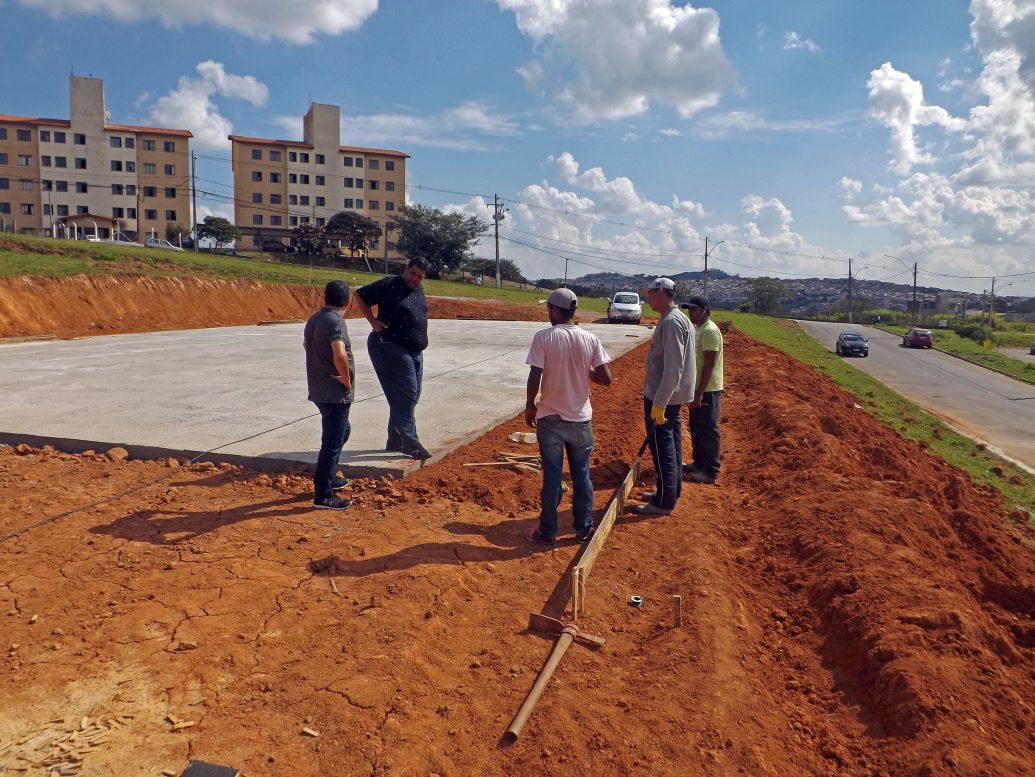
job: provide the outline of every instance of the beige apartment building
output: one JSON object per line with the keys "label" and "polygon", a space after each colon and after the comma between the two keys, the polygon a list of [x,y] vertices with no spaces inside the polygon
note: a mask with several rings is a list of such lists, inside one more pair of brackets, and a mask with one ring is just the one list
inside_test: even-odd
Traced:
{"label": "beige apartment building", "polygon": [[37,118],[0,114],[0,230],[71,238],[95,234],[104,240],[119,232],[134,240],[154,234],[163,239],[169,222],[190,226],[189,153],[189,130],[110,124],[104,104],[103,82],[99,79],[70,76],[70,119]]}
{"label": "beige apartment building", "polygon": [[405,202],[405,163],[410,155],[394,150],[340,145],[340,110],[338,106],[312,103],[304,118],[303,141],[276,140],[231,135],[236,227],[241,231],[244,247],[249,248],[271,238],[287,244],[295,227],[309,222],[321,227],[334,215],[343,211],[355,211],[374,220],[388,236],[370,258],[382,258],[386,247],[389,260],[398,258],[391,236],[393,215]]}

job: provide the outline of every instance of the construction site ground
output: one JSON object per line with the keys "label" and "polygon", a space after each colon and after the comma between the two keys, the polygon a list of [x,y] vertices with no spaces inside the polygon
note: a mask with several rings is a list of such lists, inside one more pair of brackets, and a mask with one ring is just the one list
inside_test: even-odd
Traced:
{"label": "construction site ground", "polygon": [[[722,474],[716,486],[688,484],[672,516],[620,518],[590,576],[581,627],[608,639],[599,651],[573,645],[519,740],[507,746],[500,738],[541,667],[553,640],[525,629],[529,611],[564,615],[568,566],[578,548],[567,533],[553,549],[529,545],[522,535],[538,514],[538,473],[465,465],[531,447],[508,441],[525,424],[515,417],[403,480],[354,480],[347,493],[356,503],[344,513],[313,512],[308,478],[213,465],[75,455],[48,449],[0,447],[0,535],[161,477],[133,495],[67,515],[0,545],[0,775],[44,775],[44,759],[85,775],[177,775],[190,758],[236,766],[246,775],[691,774],[716,775],[1035,775],[1035,543],[1030,530],[1010,525],[1000,496],[874,421],[827,378],[733,330],[726,335]],[[593,389],[596,505],[602,508],[642,440],[642,345],[615,361],[613,386]],[[671,596],[683,596],[683,626],[673,628]],[[566,496],[561,526],[571,520]],[[654,481],[648,456],[644,484]]]}

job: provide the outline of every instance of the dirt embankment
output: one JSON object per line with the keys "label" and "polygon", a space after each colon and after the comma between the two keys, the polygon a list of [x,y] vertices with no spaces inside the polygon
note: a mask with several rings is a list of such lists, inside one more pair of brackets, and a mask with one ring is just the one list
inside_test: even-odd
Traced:
{"label": "dirt embankment", "polygon": [[[0,337],[53,336],[68,338],[95,335],[253,324],[262,320],[304,320],[322,304],[322,290],[316,288],[267,284],[250,281],[213,279],[196,277],[178,278],[130,275],[106,276],[32,277],[0,278]],[[428,305],[431,318],[465,317],[500,320],[547,320],[545,309],[481,300],[431,298]]]}
{"label": "dirt embankment", "polygon": [[[1035,556],[1031,533],[1006,524],[1000,497],[877,423],[828,379],[733,331],[727,337],[722,474],[717,486],[688,485],[671,517],[619,521],[589,580],[583,627],[608,639],[599,652],[573,645],[518,743],[504,748],[498,738],[531,685],[551,643],[523,630],[530,609],[560,615],[574,544],[531,548],[520,534],[536,516],[538,476],[462,465],[490,460],[522,422],[517,417],[402,482],[353,482],[354,507],[343,514],[312,513],[306,480],[203,465],[188,467],[41,452],[0,450],[0,533],[161,475],[172,476],[128,499],[72,515],[0,546],[0,750],[32,736],[46,744],[85,717],[134,716],[84,756],[84,773],[109,776],[183,767],[188,756],[236,765],[249,775],[570,774],[623,775],[1035,775]],[[594,388],[594,476],[600,508],[642,439],[642,348],[617,361],[611,389]],[[671,596],[684,596],[684,627],[671,628]],[[174,731],[167,715],[195,725]],[[632,593],[646,598],[641,609],[627,606]]]}

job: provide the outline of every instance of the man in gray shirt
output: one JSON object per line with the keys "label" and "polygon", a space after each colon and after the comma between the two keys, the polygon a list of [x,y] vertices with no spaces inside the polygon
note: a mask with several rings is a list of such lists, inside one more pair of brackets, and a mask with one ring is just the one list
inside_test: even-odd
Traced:
{"label": "man in gray shirt", "polygon": [[324,306],[309,318],[305,326],[303,344],[306,355],[308,397],[319,409],[322,419],[321,446],[314,474],[314,508],[321,509],[344,510],[351,504],[351,500],[340,498],[333,493],[348,484],[347,480],[336,476],[340,453],[350,434],[349,413],[353,399],[354,365],[351,346],[343,317],[350,305],[350,289],[343,281],[330,281],[324,289]]}
{"label": "man in gray shirt", "polygon": [[692,400],[696,381],[695,346],[695,330],[688,318],[677,308],[675,300],[675,284],[671,279],[662,277],[654,280],[644,291],[650,305],[661,317],[653,334],[645,365],[644,398],[644,412],[651,453],[657,476],[657,491],[646,494],[647,503],[633,507],[630,511],[647,516],[667,515],[671,513],[681,493],[682,479],[682,430],[680,413],[682,405]]}

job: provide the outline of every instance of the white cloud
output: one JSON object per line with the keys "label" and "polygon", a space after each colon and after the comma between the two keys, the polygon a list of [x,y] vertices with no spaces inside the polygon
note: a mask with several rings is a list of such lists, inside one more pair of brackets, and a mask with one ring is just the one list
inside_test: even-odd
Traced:
{"label": "white cloud", "polygon": [[787,31],[784,36],[783,47],[784,50],[803,50],[812,53],[816,53],[820,51],[820,47],[811,39],[801,37],[796,31]]}
{"label": "white cloud", "polygon": [[708,139],[718,139],[755,133],[763,134],[782,133],[827,132],[835,131],[858,120],[854,115],[848,114],[825,118],[801,119],[772,119],[754,111],[738,110],[724,113],[709,115],[695,122],[690,129],[697,136]]}
{"label": "white cloud", "polygon": [[673,128],[663,128],[658,130],[659,134],[666,137],[677,137],[681,136],[681,132],[677,129]]}
{"label": "white cloud", "polygon": [[611,120],[645,113],[653,102],[672,106],[684,117],[716,104],[724,89],[733,82],[733,70],[720,45],[718,13],[711,9],[697,9],[690,5],[675,5],[669,0],[496,0],[501,9],[515,12],[518,28],[536,44],[538,55],[519,71],[530,88],[545,95],[553,93],[573,108],[577,117],[586,121]]}
{"label": "white cloud", "polygon": [[917,145],[915,131],[916,126],[937,125],[952,131],[959,131],[965,128],[966,121],[951,116],[944,108],[927,104],[924,99],[922,84],[905,73],[898,71],[889,63],[884,63],[879,69],[872,71],[868,82],[870,115],[891,130],[892,169],[900,173],[907,173],[917,164],[935,162],[934,156]]}
{"label": "white cloud", "polygon": [[210,150],[227,148],[229,144],[227,136],[233,132],[231,122],[221,114],[213,99],[214,95],[243,100],[257,106],[263,106],[269,97],[267,87],[252,76],[240,76],[226,73],[222,63],[207,60],[196,65],[199,78],[183,76],[178,80],[176,89],[157,99],[148,111],[148,120],[154,125],[168,127],[182,127],[190,130],[194,135],[192,143],[197,147]]}
{"label": "white cloud", "polygon": [[167,27],[176,29],[191,25],[215,25],[260,40],[278,38],[301,44],[312,42],[317,34],[336,35],[359,28],[378,8],[378,0],[184,0],[169,2],[163,0],[18,0],[22,5],[44,11],[53,17],[62,19],[76,15],[102,15],[123,22],[136,22],[155,18]]}
{"label": "white cloud", "polygon": [[861,181],[848,177],[842,177],[839,182],[839,186],[843,194],[846,198],[850,198],[860,193],[863,185]]}

